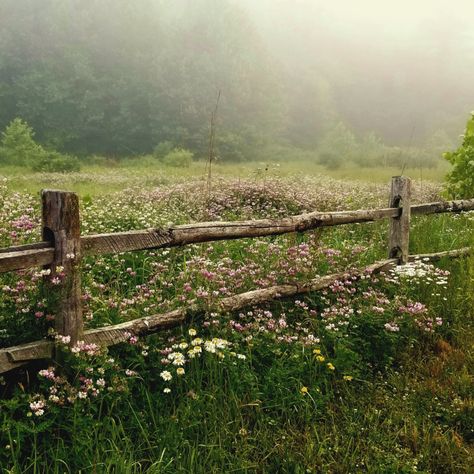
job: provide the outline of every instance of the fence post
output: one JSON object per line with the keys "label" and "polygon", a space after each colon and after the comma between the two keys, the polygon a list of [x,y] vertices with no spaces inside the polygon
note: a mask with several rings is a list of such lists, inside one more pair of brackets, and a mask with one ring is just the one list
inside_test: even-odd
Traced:
{"label": "fence post", "polygon": [[80,230],[79,202],[77,194],[70,192],[47,190],[42,190],[42,227],[43,240],[54,242],[54,262],[48,267],[51,271],[49,288],[51,299],[55,308],[51,308],[55,315],[55,328],[58,335],[70,336],[71,340],[70,344],[74,344],[82,337],[83,327],[81,296],[81,278],[80,271],[81,253]]}
{"label": "fence post", "polygon": [[389,237],[389,258],[398,258],[400,265],[407,263],[409,254],[409,239],[411,208],[411,180],[403,176],[394,176],[391,182],[391,189],[389,207],[394,208],[400,208],[400,214],[396,217],[391,219]]}

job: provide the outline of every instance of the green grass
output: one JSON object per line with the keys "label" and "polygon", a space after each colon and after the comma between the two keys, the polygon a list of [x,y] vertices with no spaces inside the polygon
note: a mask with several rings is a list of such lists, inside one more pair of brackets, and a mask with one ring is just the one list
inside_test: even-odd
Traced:
{"label": "green grass", "polygon": [[[239,314],[211,316],[202,310],[191,324],[162,335],[152,336],[135,346],[121,345],[110,349],[110,354],[125,367],[137,370],[139,376],[130,378],[128,391],[52,409],[43,417],[27,417],[30,394],[44,391],[35,375],[37,368],[4,380],[0,416],[0,473],[302,473],[471,473],[474,469],[474,406],[472,384],[474,361],[474,258],[440,262],[438,266],[451,272],[445,300],[433,294],[434,285],[381,286],[390,303],[404,295],[428,305],[432,313],[445,321],[437,334],[424,334],[412,329],[381,337],[376,313],[361,299],[349,300],[353,308],[363,308],[359,324],[346,339],[325,332],[323,321],[295,304],[295,299],[264,306],[275,315],[286,314],[289,326],[299,323],[322,338],[318,345],[327,360],[317,363],[312,347],[278,342],[272,333],[256,333],[248,340],[228,327],[229,320],[238,320]],[[145,252],[86,260],[82,280],[91,300],[84,305],[96,316],[91,325],[114,323],[145,314],[140,300],[125,314],[110,307],[109,300],[120,302],[135,295],[140,284],[152,286],[167,305],[180,305],[181,287],[189,279],[209,290],[216,288],[199,273],[203,268],[216,272],[229,259],[236,265],[252,261],[259,267],[241,289],[255,288],[255,280],[271,272],[297,244],[308,243],[341,251],[342,255],[334,264],[315,253],[307,274],[335,272],[348,261],[361,266],[386,256],[387,222],[346,226],[294,236],[224,242],[162,252]],[[142,179],[148,188],[204,174],[200,163],[187,170],[136,168],[123,180],[124,167],[114,171],[90,168],[86,171],[110,180],[108,184],[72,176],[23,176],[17,171],[9,175],[11,190],[27,189],[34,193],[43,185],[57,184],[91,197],[91,208],[83,209],[83,218],[91,227],[116,222],[123,228],[145,225],[129,219],[126,199],[111,194]],[[173,379],[172,393],[164,395],[160,352],[169,336],[186,339],[189,326],[196,327],[203,337],[219,336],[235,342],[235,350],[247,356],[245,360],[207,356],[186,364],[186,377]],[[472,245],[474,222],[471,216],[439,215],[412,219],[410,253],[425,253]],[[181,195],[166,203],[132,202],[131,210],[139,217],[167,214],[185,221],[195,217],[194,196]],[[216,175],[261,180],[274,171],[256,172],[257,164],[244,167],[216,165]],[[303,302],[319,311],[329,305],[320,293],[309,295]],[[387,181],[394,170],[382,169],[369,179]],[[295,165],[282,165],[277,173],[294,177]],[[364,179],[365,170],[343,170],[353,179]],[[202,326],[204,318],[222,320],[221,326]],[[355,244],[363,247],[361,254],[350,254]],[[20,275],[1,282],[12,287]],[[270,241],[280,253],[268,255]],[[240,209],[230,208],[233,218],[240,218]],[[149,346],[147,357],[140,354],[144,345]],[[319,174],[317,167],[308,167],[308,173]],[[327,368],[326,362],[335,363],[335,372]],[[119,206],[105,206],[117,198]],[[353,375],[353,380],[343,380],[343,375]],[[76,362],[79,374],[85,367]],[[194,257],[206,264],[192,263]]]}
{"label": "green grass", "polygon": [[[10,187],[18,191],[36,193],[45,188],[53,187],[76,192],[83,196],[95,196],[120,191],[124,188],[124,183],[139,187],[143,185],[148,188],[191,178],[201,178],[204,182],[207,178],[206,162],[196,161],[188,168],[176,168],[165,166],[150,157],[141,158],[137,157],[117,162],[111,161],[108,166],[84,165],[80,173],[60,174],[33,173],[28,171],[23,167],[0,167],[0,175],[8,178]],[[299,176],[303,177],[320,175],[341,179],[384,184],[389,182],[391,177],[403,173],[422,186],[424,182],[442,182],[449,168],[448,163],[440,162],[438,167],[423,170],[419,168],[406,167],[402,169],[381,166],[372,168],[366,168],[350,164],[335,170],[328,169],[314,162],[308,161],[289,162],[276,160],[272,163],[264,162],[248,162],[237,164],[215,163],[212,167],[213,177],[228,177],[242,179],[253,179],[261,181],[274,177],[282,178]],[[103,177],[99,185],[93,178]]]}

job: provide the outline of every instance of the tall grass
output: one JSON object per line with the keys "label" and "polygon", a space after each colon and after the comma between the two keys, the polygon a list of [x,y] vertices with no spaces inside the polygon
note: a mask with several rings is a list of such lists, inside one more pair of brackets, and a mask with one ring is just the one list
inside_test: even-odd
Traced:
{"label": "tall grass", "polygon": [[[436,284],[436,276],[396,285],[386,281],[353,283],[354,299],[332,290],[244,311],[242,315],[219,313],[210,297],[200,302],[203,309],[189,325],[144,340],[111,348],[109,354],[119,364],[107,382],[113,384],[114,375],[125,381],[123,390],[76,403],[53,406],[43,416],[28,415],[32,394],[49,392],[47,381],[36,375],[39,367],[3,380],[0,419],[0,466],[3,473],[330,473],[470,473],[473,469],[473,406],[472,391],[474,291],[474,259],[440,262],[439,267],[450,271],[447,288]],[[84,261],[83,273],[87,324],[92,326],[118,322],[188,302],[186,283],[211,293],[225,284],[232,292],[263,286],[290,278],[287,268],[298,264],[300,279],[369,263],[386,255],[387,223],[339,227],[302,235],[218,243],[160,252],[127,254]],[[101,182],[82,188],[90,197],[83,200],[83,226],[89,232],[142,227],[171,220],[188,222],[206,216],[194,188],[173,184],[169,193],[162,189],[132,197],[123,194],[100,196]],[[297,196],[279,180],[264,188],[259,176],[258,183],[231,190],[221,184],[212,208],[218,218],[270,216],[302,211],[306,206],[362,207],[379,199],[380,188],[351,188],[347,195],[334,183],[313,190],[306,182]],[[474,224],[471,214],[460,216],[417,217],[412,222],[411,253],[440,251],[472,244]],[[167,348],[184,341],[191,345],[190,326],[203,338],[221,337],[234,344],[221,357],[210,352],[188,361],[183,377],[175,376],[175,366],[163,364]],[[430,316],[442,316],[443,324],[435,333],[418,331],[409,318],[400,323],[400,332],[383,331],[384,321],[398,317],[396,299],[418,301],[428,307]],[[345,305],[359,314],[343,337],[327,329],[322,313],[326,307],[338,309]],[[38,223],[30,198],[11,194],[21,180],[13,181],[3,200]],[[75,375],[100,368],[99,359],[72,359],[71,384],[82,384]],[[5,303],[16,296],[6,292],[0,307],[2,324],[23,301],[10,308]],[[2,276],[2,284],[14,288],[18,279],[28,279],[26,274]],[[10,220],[0,214],[5,244],[10,237]],[[262,330],[258,327],[273,327],[283,317],[286,325],[282,330]],[[160,373],[167,369],[173,372],[173,380],[166,383]],[[236,323],[253,325],[247,332],[237,329]],[[279,336],[297,337],[297,342],[281,342]],[[26,296],[34,303],[37,297],[34,287]],[[315,334],[321,341],[308,343],[308,334]],[[385,308],[383,317],[372,307],[376,304]],[[245,355],[245,359],[230,355],[232,351]],[[123,369],[137,372],[125,378]],[[159,185],[154,176],[146,185]],[[106,191],[115,191],[114,183]]]}

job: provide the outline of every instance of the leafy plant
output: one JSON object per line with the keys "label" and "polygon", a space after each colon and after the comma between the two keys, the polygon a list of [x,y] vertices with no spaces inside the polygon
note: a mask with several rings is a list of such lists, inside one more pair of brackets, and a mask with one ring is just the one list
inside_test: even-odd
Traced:
{"label": "leafy plant", "polygon": [[6,128],[2,135],[2,152],[0,155],[0,161],[4,161],[8,163],[17,164],[26,164],[42,158],[44,154],[44,150],[41,145],[37,144],[34,140],[34,131],[27,123],[20,118],[15,118]]}
{"label": "leafy plant", "polygon": [[32,168],[34,171],[49,172],[72,172],[80,170],[80,164],[77,158],[73,156],[65,154],[62,154],[56,151],[44,151],[41,157],[37,161],[33,163]]}
{"label": "leafy plant", "polygon": [[174,147],[172,142],[168,141],[163,141],[157,144],[153,151],[153,156],[157,159],[161,160],[170,153],[172,152]]}
{"label": "leafy plant", "polygon": [[181,148],[176,148],[169,152],[163,159],[163,163],[168,166],[179,167],[188,167],[192,164],[193,154],[191,151]]}
{"label": "leafy plant", "polygon": [[453,198],[470,198],[474,197],[474,111],[467,123],[461,146],[456,151],[445,153],[443,157],[452,164],[453,168],[447,176],[447,182],[446,189],[449,196]]}

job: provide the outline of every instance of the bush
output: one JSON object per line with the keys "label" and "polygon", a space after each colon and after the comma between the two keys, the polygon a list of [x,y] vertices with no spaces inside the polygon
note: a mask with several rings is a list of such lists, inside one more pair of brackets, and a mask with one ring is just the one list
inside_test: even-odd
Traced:
{"label": "bush", "polygon": [[191,151],[185,149],[179,148],[175,148],[165,156],[162,160],[164,164],[168,166],[179,167],[183,167],[187,168],[192,164],[193,154]]}
{"label": "bush", "polygon": [[0,154],[0,162],[8,164],[23,165],[32,163],[43,156],[44,150],[41,145],[37,144],[34,140],[34,131],[27,123],[20,118],[15,118],[6,128],[2,135],[2,150]]}
{"label": "bush", "polygon": [[324,166],[328,169],[331,170],[335,170],[340,168],[343,163],[344,160],[342,156],[338,154],[335,154],[327,152],[322,152],[319,157],[319,163]]}
{"label": "bush", "polygon": [[64,172],[62,173],[80,171],[80,164],[77,158],[73,156],[65,154],[60,153],[55,151],[44,151],[42,157],[35,162],[32,166],[33,171],[46,172]]}
{"label": "bush", "polygon": [[157,159],[161,160],[166,156],[173,151],[174,147],[173,143],[169,141],[164,141],[162,142],[161,142],[157,145],[156,146],[153,151],[153,156]]}
{"label": "bush", "polygon": [[462,199],[474,197],[474,113],[472,113],[471,118],[468,120],[462,144],[456,151],[445,153],[443,157],[453,165],[452,171],[447,176],[447,182],[446,189],[449,196],[455,199]]}

